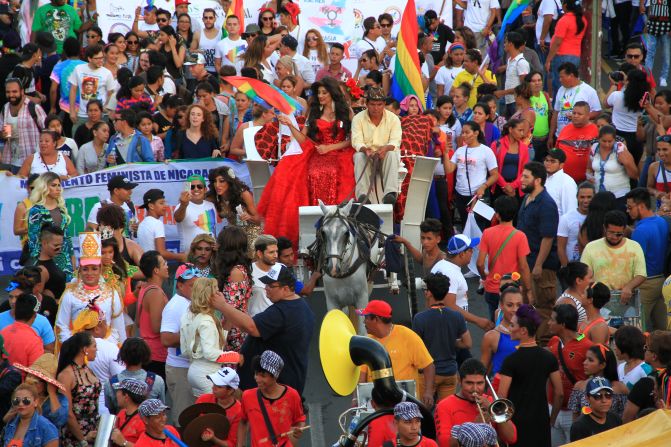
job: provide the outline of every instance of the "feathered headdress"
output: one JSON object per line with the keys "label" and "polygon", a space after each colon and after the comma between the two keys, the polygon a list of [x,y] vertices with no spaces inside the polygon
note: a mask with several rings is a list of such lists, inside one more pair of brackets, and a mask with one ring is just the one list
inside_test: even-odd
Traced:
{"label": "feathered headdress", "polygon": [[97,299],[101,296],[98,295],[89,301],[86,306],[77,316],[72,323],[72,334],[88,330],[94,329],[100,322],[105,320],[105,314],[96,303]]}

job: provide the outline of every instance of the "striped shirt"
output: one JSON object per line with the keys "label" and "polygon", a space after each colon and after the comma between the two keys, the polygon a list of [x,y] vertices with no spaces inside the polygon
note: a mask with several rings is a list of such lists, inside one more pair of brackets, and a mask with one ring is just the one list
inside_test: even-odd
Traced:
{"label": "striped shirt", "polygon": [[[2,163],[7,164],[12,164],[16,166],[21,166],[27,157],[35,152],[39,146],[40,129],[31,115],[29,108],[30,99],[26,97],[18,113],[16,129],[13,129],[13,138],[6,142],[2,155]],[[0,128],[11,119],[10,103],[6,103],[0,115]],[[46,115],[41,106],[35,104],[35,111],[38,123],[43,125]]]}

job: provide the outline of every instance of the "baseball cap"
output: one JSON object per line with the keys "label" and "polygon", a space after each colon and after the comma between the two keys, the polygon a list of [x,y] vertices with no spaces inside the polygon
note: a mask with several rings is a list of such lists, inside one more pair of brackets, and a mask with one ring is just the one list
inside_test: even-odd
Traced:
{"label": "baseball cap", "polygon": [[124,390],[136,395],[141,396],[146,396],[148,391],[148,387],[145,382],[134,379],[126,379],[113,385],[114,390]]}
{"label": "baseball cap", "polygon": [[222,387],[227,386],[234,389],[238,389],[240,381],[239,377],[236,371],[229,367],[223,367],[215,373],[206,376],[214,385]]}
{"label": "baseball cap", "polygon": [[117,188],[126,189],[133,189],[138,186],[138,183],[133,183],[126,177],[122,175],[117,175],[112,177],[108,180],[107,187],[110,192]]}
{"label": "baseball cap", "polygon": [[160,414],[171,407],[166,406],[160,399],[147,399],[141,403],[138,409],[139,415],[146,417],[155,416]]}
{"label": "baseball cap", "polygon": [[392,309],[390,305],[386,302],[381,300],[371,300],[368,304],[364,309],[357,309],[357,314],[364,316],[373,315],[385,318],[392,318]]}
{"label": "baseball cap", "polygon": [[157,189],[151,189],[144,193],[143,200],[143,205],[140,206],[140,208],[148,209],[149,204],[161,199],[165,198],[163,190]]}
{"label": "baseball cap", "polygon": [[463,252],[469,249],[477,247],[480,241],[480,238],[474,238],[472,239],[467,236],[463,234],[458,234],[449,239],[447,246],[447,252],[451,255],[455,255]]}
{"label": "baseball cap", "polygon": [[203,54],[198,52],[191,52],[186,55],[186,58],[183,65],[187,66],[191,66],[200,64],[204,65],[207,63]]}
{"label": "baseball cap", "polygon": [[588,381],[586,385],[585,392],[589,395],[593,396],[597,395],[599,391],[604,390],[611,391],[609,392],[613,393],[613,388],[612,390],[611,384],[609,380],[603,377],[598,376],[592,378]]}
{"label": "baseball cap", "polygon": [[192,4],[187,0],[175,0],[175,6],[179,6],[185,4]]}
{"label": "baseball cap", "polygon": [[259,366],[264,370],[270,373],[277,379],[281,372],[284,367],[284,362],[282,358],[276,353],[270,350],[266,350],[261,354],[259,362]]}
{"label": "baseball cap", "polygon": [[562,149],[556,148],[547,152],[546,158],[547,157],[558,161],[563,164],[566,160],[566,155],[565,153]]}
{"label": "baseball cap", "polygon": [[262,283],[267,284],[271,284],[277,282],[284,286],[294,287],[296,280],[294,276],[291,272],[288,267],[281,263],[275,263],[267,273],[259,279]]}
{"label": "baseball cap", "polygon": [[459,445],[463,447],[478,447],[496,445],[497,441],[497,435],[495,430],[491,425],[482,423],[468,423],[453,426],[451,430],[451,437],[458,441]]}
{"label": "baseball cap", "polygon": [[285,35],[281,40],[282,45],[283,45],[289,48],[293,51],[297,50],[298,42],[292,35]]}
{"label": "baseball cap", "polygon": [[417,404],[413,402],[401,402],[396,404],[394,408],[394,417],[401,420],[408,421],[417,418],[423,418],[423,417]]}

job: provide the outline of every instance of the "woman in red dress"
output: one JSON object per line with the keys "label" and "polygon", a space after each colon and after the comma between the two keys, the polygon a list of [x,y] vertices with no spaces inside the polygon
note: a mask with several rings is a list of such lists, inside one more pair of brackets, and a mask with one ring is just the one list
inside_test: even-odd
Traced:
{"label": "woman in red dress", "polygon": [[305,127],[301,130],[292,125],[291,120],[285,116],[280,116],[278,120],[290,128],[292,135],[301,146],[302,153],[294,155],[286,155],[281,159],[264,191],[258,209],[265,219],[265,231],[276,236],[287,236],[296,246],[298,237],[298,206],[317,205],[319,200],[328,205],[335,205],[352,197],[355,183],[353,157],[354,151],[350,143],[351,111],[340,89],[338,82],[330,78],[325,78],[311,86],[313,99],[310,103]]}

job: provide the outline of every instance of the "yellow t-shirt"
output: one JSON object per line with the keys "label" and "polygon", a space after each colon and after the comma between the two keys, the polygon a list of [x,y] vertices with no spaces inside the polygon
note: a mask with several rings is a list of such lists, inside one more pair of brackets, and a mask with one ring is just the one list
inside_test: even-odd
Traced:
{"label": "yellow t-shirt", "polygon": [[646,277],[647,273],[644,254],[640,245],[635,241],[629,239],[625,239],[625,243],[620,247],[612,249],[606,242],[604,237],[587,244],[581,256],[581,261],[592,268],[595,282],[601,282],[608,286],[611,290],[619,290],[636,276],[641,276]]}
{"label": "yellow t-shirt", "polygon": [[[401,325],[394,325],[391,334],[383,340],[369,334],[369,337],[378,341],[383,345],[391,358],[393,371],[395,380],[418,380],[418,369],[425,368],[433,363],[433,359],[427,349],[422,340],[413,330]],[[361,370],[367,372],[367,381],[372,381],[372,376],[365,365]]]}
{"label": "yellow t-shirt", "polygon": [[[467,70],[463,70],[456,76],[453,82],[452,86],[455,88],[466,82],[469,86],[473,81],[474,75],[470,74]],[[468,102],[468,107],[473,108],[477,102],[477,87],[483,84],[484,82],[483,78],[478,75],[475,81],[472,85],[470,96]],[[496,77],[488,70],[486,70],[485,73],[486,80],[490,83],[496,84]]]}

